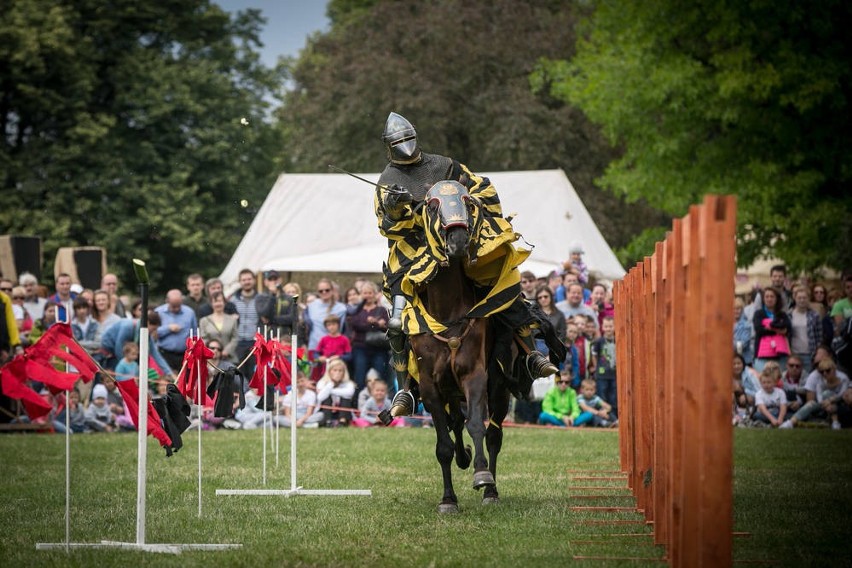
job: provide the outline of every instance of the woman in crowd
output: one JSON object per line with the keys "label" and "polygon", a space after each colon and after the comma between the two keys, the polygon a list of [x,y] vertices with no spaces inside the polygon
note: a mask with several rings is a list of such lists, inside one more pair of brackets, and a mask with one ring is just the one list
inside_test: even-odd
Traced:
{"label": "woman in crowd", "polygon": [[234,356],[238,340],[238,315],[225,313],[226,300],[221,292],[217,292],[209,299],[212,310],[211,314],[201,318],[199,322],[199,332],[202,339],[207,343],[215,340],[222,347],[221,358],[235,363]]}
{"label": "woman in crowd", "polygon": [[751,368],[746,365],[742,356],[735,352],[733,356],[732,375],[732,387],[734,395],[734,407],[741,409],[739,417],[744,418],[754,405],[754,398],[757,392],[760,388],[758,376]]}
{"label": "woman in crowd", "polygon": [[828,298],[828,291],[824,284],[819,283],[814,285],[813,290],[812,288],[811,308],[818,313],[821,318],[829,313]]}
{"label": "woman in crowd", "polygon": [[608,298],[609,291],[604,283],[596,283],[592,288],[590,296],[586,304],[596,312],[597,316],[598,330],[602,330],[603,321],[605,317],[614,317],[615,311],[614,306]]}
{"label": "woman in crowd", "polygon": [[[551,289],[547,285],[538,287],[535,294],[536,302],[553,326],[559,340],[564,343],[566,332],[566,324],[565,317],[561,311],[555,307],[554,295]],[[542,338],[537,338],[536,341],[538,349],[547,354],[548,350]]]}
{"label": "woman in crowd", "polygon": [[303,296],[303,292],[300,284],[292,280],[283,286],[283,292],[289,296],[297,298],[298,312],[298,321],[296,329],[297,341],[298,347],[303,347],[307,345],[307,329],[305,321],[306,301]]}
{"label": "woman in crowd", "polygon": [[104,352],[101,348],[101,338],[103,334],[108,328],[117,323],[123,319],[114,313],[113,303],[110,294],[104,290],[96,290],[93,295],[92,319],[97,323],[97,328],[94,340],[98,344],[98,349],[92,356],[99,364],[104,365],[109,354]]}
{"label": "woman in crowd", "polygon": [[362,302],[361,293],[357,287],[353,286],[346,290],[345,295],[345,303],[348,317],[358,311]]}
{"label": "woman in crowd", "polygon": [[34,322],[32,331],[30,333],[30,342],[34,343],[51,327],[56,323],[57,303],[49,301],[45,304],[42,318],[39,319]]}
{"label": "woman in crowd", "polygon": [[387,365],[389,358],[389,347],[384,336],[387,330],[388,314],[386,308],[380,304],[379,287],[374,282],[365,282],[362,286],[360,295],[362,299],[356,311],[347,317],[347,327],[350,331],[350,335],[352,347],[352,357],[354,372],[354,378],[358,392],[365,387],[366,376],[369,369],[373,368],[383,377],[387,375]]}
{"label": "woman in crowd", "polygon": [[746,365],[751,365],[754,357],[753,342],[753,338],[754,332],[751,321],[747,318],[744,312],[744,304],[743,300],[739,298],[735,298],[734,305],[734,322],[733,340],[735,352],[741,354]]}
{"label": "woman in crowd", "polygon": [[346,307],[342,302],[335,300],[333,284],[330,279],[323,278],[318,281],[317,290],[318,297],[307,305],[305,317],[309,332],[308,339],[308,349],[314,350],[322,337],[327,334],[324,324],[327,315],[337,315],[340,319],[341,331],[345,332]]}
{"label": "woman in crowd", "polygon": [[812,370],[812,359],[817,347],[823,342],[821,319],[818,313],[811,308],[810,293],[806,287],[800,286],[793,289],[794,306],[787,312],[790,320],[790,333],[789,338],[791,353],[797,356],[802,362],[806,374]]}
{"label": "woman in crowd", "polygon": [[20,340],[23,346],[29,345],[29,335],[32,330],[34,323],[33,319],[24,305],[26,298],[26,289],[22,286],[15,286],[9,296],[12,301],[12,306],[13,312],[17,326]]}
{"label": "woman in crowd", "polygon": [[774,360],[778,362],[782,371],[786,369],[786,360],[790,352],[788,340],[790,333],[790,320],[783,308],[781,300],[782,295],[778,289],[769,286],[763,292],[763,304],[761,308],[754,310],[753,325],[755,332],[755,347],[757,354],[754,366],[759,373],[768,361]]}

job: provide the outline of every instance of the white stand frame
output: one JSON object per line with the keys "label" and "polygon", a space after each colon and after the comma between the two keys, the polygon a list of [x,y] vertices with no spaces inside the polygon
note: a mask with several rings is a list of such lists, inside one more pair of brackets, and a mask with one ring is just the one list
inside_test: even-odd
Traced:
{"label": "white stand frame", "polygon": [[[142,326],[140,321],[139,348],[139,396],[137,452],[137,506],[136,543],[103,540],[98,543],[70,543],[70,443],[67,437],[66,442],[66,541],[61,543],[36,543],[36,551],[64,549],[68,553],[73,549],[112,548],[150,552],[178,554],[185,550],[224,550],[241,548],[242,544],[237,543],[225,544],[157,544],[145,542],[146,498],[147,433],[148,388],[147,383],[149,347],[149,332],[147,326]],[[147,296],[147,274],[143,286],[143,296]],[[144,268],[144,262],[134,259],[134,263],[139,264]],[[199,494],[199,516],[201,511],[200,492]],[[147,302],[143,302],[143,310],[147,309]],[[200,436],[199,438],[199,461],[200,459]],[[200,460],[199,462],[199,485],[200,483]],[[66,421],[70,412],[66,411]]]}
{"label": "white stand frame", "polygon": [[[296,361],[297,337],[294,333],[291,337],[291,399],[290,403],[291,413],[290,427],[291,439],[291,489],[216,489],[216,495],[243,495],[266,496],[282,496],[289,497],[297,495],[344,496],[349,495],[372,496],[372,491],[368,489],[364,490],[349,490],[341,489],[337,490],[307,489],[297,485],[297,430],[295,417],[297,410],[297,366]],[[266,485],[265,466],[264,468],[263,484]],[[265,463],[265,440],[264,442],[264,467]]]}

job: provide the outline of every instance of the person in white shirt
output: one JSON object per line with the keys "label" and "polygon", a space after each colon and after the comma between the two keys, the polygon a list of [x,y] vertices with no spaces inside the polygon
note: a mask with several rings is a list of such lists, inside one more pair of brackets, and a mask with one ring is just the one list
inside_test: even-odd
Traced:
{"label": "person in white shirt", "polygon": [[793,428],[800,422],[806,420],[814,415],[830,417],[832,429],[840,429],[841,425],[838,419],[837,410],[838,403],[842,398],[844,393],[849,387],[849,378],[843,373],[837,370],[835,362],[829,358],[825,358],[818,363],[816,371],[809,376],[805,386],[807,402],[792,418],[783,422],[779,428]]}
{"label": "person in white shirt", "polygon": [[784,422],[787,412],[787,398],[783,389],[777,387],[777,379],[774,371],[770,369],[765,368],[760,377],[760,383],[761,387],[755,395],[755,407],[754,420],[770,424],[773,427],[778,427]]}

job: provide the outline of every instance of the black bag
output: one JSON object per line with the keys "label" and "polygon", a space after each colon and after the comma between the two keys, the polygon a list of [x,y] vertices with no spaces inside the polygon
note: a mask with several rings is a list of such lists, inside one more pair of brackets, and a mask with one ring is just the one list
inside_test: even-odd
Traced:
{"label": "black bag", "polygon": [[365,335],[365,342],[368,347],[379,349],[390,350],[390,344],[387,338],[387,335],[385,331],[377,330],[370,330]]}

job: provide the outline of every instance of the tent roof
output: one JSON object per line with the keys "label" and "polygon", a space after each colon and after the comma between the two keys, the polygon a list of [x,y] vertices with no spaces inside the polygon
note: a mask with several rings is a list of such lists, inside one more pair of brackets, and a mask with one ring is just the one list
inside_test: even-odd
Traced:
{"label": "tent roof", "polygon": [[[226,286],[235,281],[241,269],[248,268],[254,271],[274,269],[285,272],[346,272],[379,273],[387,254],[386,240],[379,234],[373,209],[374,191],[366,184],[344,174],[284,174],[280,175],[221,276]],[[529,258],[521,268],[542,276],[559,267],[568,256],[568,244],[574,240],[580,241],[585,249],[584,259],[590,270],[609,280],[621,279],[625,271],[604,239],[563,171],[551,170],[484,173],[496,185],[505,216],[514,215],[513,226],[524,238],[516,243],[521,246],[535,245]],[[371,181],[378,181],[379,174],[358,174]]]}

